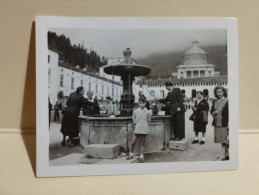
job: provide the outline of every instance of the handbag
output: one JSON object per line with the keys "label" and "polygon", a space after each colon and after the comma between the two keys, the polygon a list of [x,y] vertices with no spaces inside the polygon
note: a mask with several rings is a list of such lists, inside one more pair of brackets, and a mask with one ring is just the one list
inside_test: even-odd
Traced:
{"label": "handbag", "polygon": [[208,123],[208,116],[207,111],[202,111],[203,115],[203,120],[207,125]]}
{"label": "handbag", "polygon": [[63,107],[61,113],[64,115],[66,111],[67,107]]}
{"label": "handbag", "polygon": [[191,116],[190,115],[189,120],[194,121],[196,121],[197,117],[197,113],[195,112],[193,112]]}

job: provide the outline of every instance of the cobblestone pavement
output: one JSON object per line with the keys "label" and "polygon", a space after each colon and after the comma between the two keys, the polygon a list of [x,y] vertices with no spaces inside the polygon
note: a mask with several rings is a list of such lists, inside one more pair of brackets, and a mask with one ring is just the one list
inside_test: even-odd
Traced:
{"label": "cobblestone pavement", "polygon": [[[172,162],[195,161],[211,161],[215,160],[217,155],[220,151],[220,144],[215,144],[213,140],[214,131],[211,125],[212,119],[209,115],[209,122],[207,126],[206,141],[204,145],[195,144],[191,144],[194,138],[193,122],[188,119],[192,112],[191,110],[187,110],[185,115],[186,129],[186,138],[188,141],[188,148],[184,151],[172,150],[168,149],[155,153],[145,154],[145,162]],[[129,163],[138,162],[136,155],[132,161],[126,161],[126,154],[122,153],[118,158],[112,159],[106,159],[86,158],[84,155],[84,149],[80,146],[72,148],[65,147],[61,146],[62,134],[60,133],[61,121],[60,119],[58,122],[51,122],[50,127],[49,147],[50,151],[49,156],[50,161],[50,165],[63,165],[86,164],[112,164]],[[199,134],[199,139],[201,136]]]}

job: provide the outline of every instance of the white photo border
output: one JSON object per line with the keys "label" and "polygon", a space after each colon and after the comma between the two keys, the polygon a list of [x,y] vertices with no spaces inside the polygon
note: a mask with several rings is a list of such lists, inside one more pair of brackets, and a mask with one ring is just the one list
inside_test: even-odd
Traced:
{"label": "white photo border", "polygon": [[[36,110],[37,108],[36,125],[37,132],[36,139],[36,177],[43,177],[72,176],[101,175],[137,174],[150,174],[159,173],[182,172],[209,171],[224,170],[232,170],[238,168],[238,133],[239,127],[238,80],[238,47],[237,22],[237,18],[185,18],[153,17],[142,18],[134,17],[92,17],[92,18],[37,16],[36,19]],[[149,28],[166,29],[170,28],[175,29],[227,29],[228,71],[228,79],[229,111],[230,160],[226,161],[208,161],[186,162],[145,163],[96,165],[49,166],[49,137],[48,114],[48,75],[47,58],[48,54],[47,33],[50,28],[72,28],[76,29],[91,28],[101,29],[104,28],[116,29],[121,28],[147,29]]]}

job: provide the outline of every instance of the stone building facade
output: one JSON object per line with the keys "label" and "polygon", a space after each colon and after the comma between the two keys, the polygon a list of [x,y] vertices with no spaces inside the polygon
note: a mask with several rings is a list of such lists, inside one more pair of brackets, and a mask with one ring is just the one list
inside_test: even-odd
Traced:
{"label": "stone building facade", "polygon": [[110,79],[102,77],[98,75],[88,72],[85,70],[79,69],[79,67],[73,67],[59,60],[59,56],[61,53],[53,49],[48,49],[48,73],[49,77],[48,81],[50,102],[54,103],[57,101],[64,105],[69,96],[70,93],[75,92],[76,88],[80,86],[84,87],[85,92],[84,96],[86,96],[86,92],[90,90],[94,93],[94,97],[97,96],[98,100],[104,100],[108,96],[112,97],[114,101],[120,101],[120,97],[122,93],[122,85],[119,83]]}
{"label": "stone building facade", "polygon": [[184,97],[187,99],[192,99],[196,97],[196,93],[197,91],[201,91],[209,98],[214,98],[214,88],[219,85],[224,86],[227,90],[228,86],[227,76],[226,75],[224,76],[212,77],[193,79],[166,79],[148,80],[140,81],[134,84],[134,88],[135,102],[137,101],[139,96],[138,95],[140,91],[146,96],[148,100],[151,98],[150,93],[153,93],[157,99],[161,99],[166,97],[168,92],[165,87],[164,82],[169,81],[173,83],[174,87],[180,88]]}

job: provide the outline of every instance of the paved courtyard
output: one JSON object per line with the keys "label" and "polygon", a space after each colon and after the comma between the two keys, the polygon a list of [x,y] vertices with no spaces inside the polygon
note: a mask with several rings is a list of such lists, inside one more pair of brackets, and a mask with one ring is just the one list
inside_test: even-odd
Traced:
{"label": "paved courtyard", "polygon": [[[212,118],[209,114],[209,122],[207,126],[206,141],[204,145],[195,144],[191,144],[194,138],[193,122],[188,119],[192,112],[191,110],[187,110],[185,116],[185,122],[186,126],[185,128],[186,138],[188,141],[188,148],[184,151],[175,150],[167,149],[156,153],[146,154],[145,157],[145,163],[160,162],[172,162],[195,161],[211,161],[215,160],[221,148],[220,144],[215,144],[213,140],[214,129],[211,125],[212,121]],[[62,139],[62,135],[60,132],[61,120],[57,122],[51,122],[50,127],[49,149],[50,149],[49,157],[50,161],[50,165],[56,166],[61,165],[68,165],[91,164],[110,164],[133,163],[138,163],[137,156],[136,156],[130,161],[126,160],[127,154],[123,153],[118,157],[114,159],[110,159],[86,158],[84,154],[84,149],[80,146],[75,147],[73,148],[63,147],[60,143]],[[201,136],[199,134],[199,139]]]}

